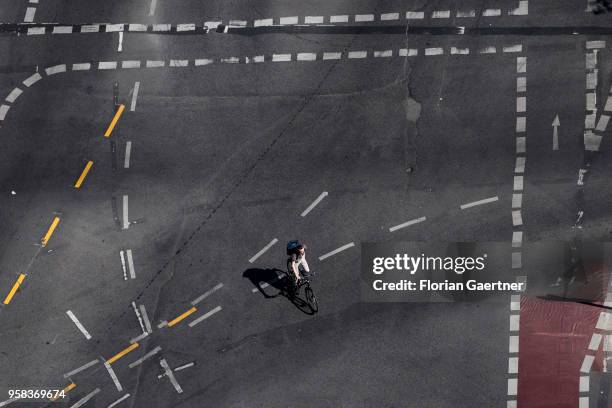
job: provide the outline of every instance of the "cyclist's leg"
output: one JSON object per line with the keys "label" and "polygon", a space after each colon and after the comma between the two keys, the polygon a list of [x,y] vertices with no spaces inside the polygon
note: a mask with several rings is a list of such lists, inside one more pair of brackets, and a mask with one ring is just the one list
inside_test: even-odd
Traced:
{"label": "cyclist's leg", "polygon": [[303,276],[308,277],[310,273],[310,269],[305,257],[303,257],[301,261],[300,265],[303,270],[299,271],[301,272]]}
{"label": "cyclist's leg", "polygon": [[[291,258],[287,258],[287,276],[289,281],[288,284],[289,289],[294,293],[297,291],[297,283],[295,275],[292,268],[292,262]],[[298,271],[299,273],[299,269],[298,267]]]}

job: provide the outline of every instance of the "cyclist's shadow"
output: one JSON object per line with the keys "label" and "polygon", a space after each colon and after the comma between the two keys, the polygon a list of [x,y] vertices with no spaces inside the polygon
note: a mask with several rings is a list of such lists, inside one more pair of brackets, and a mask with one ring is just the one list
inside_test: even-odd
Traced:
{"label": "cyclist's shadow", "polygon": [[[275,298],[279,296],[285,297],[289,300],[302,312],[309,315],[313,315],[316,313],[305,300],[293,294],[291,287],[292,283],[288,281],[287,277],[284,271],[276,268],[268,269],[250,268],[243,272],[243,278],[249,279],[256,289],[266,298]],[[276,292],[274,293],[267,293],[269,292]]]}

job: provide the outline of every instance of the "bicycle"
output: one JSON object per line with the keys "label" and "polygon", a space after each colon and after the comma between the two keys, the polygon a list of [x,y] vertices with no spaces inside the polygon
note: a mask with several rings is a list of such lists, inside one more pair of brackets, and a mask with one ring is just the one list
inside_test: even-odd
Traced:
{"label": "bicycle", "polygon": [[295,279],[293,273],[289,271],[286,272],[290,283],[289,296],[293,298],[299,298],[299,295],[301,287],[305,287],[304,291],[305,297],[306,302],[314,314],[318,312],[318,302],[310,284],[310,278],[316,274],[313,272],[306,274],[300,267],[300,273],[302,277],[299,282],[295,285]]}

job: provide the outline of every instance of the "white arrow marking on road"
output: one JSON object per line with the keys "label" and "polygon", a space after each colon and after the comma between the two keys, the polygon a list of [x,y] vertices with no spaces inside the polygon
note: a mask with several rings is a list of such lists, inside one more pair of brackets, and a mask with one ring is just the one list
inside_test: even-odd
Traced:
{"label": "white arrow marking on road", "polygon": [[554,119],[552,124],[553,128],[553,150],[557,150],[559,149],[558,140],[558,128],[560,125],[558,114],[557,114]]}

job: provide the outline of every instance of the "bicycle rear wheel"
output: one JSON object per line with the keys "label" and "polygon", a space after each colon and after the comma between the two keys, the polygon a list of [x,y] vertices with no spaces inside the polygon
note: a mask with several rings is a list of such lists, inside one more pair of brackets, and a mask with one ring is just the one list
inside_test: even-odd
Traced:
{"label": "bicycle rear wheel", "polygon": [[306,300],[313,312],[318,312],[318,303],[313,291],[310,287],[311,286],[307,286],[305,289],[305,294]]}

